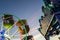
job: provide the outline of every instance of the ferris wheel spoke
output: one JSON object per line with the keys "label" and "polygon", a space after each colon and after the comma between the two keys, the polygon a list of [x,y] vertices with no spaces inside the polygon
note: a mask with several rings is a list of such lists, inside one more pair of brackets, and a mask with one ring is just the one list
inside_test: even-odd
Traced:
{"label": "ferris wheel spoke", "polygon": [[[12,28],[8,28],[6,32],[4,33],[6,33]],[[11,26],[12,27],[18,22],[14,22],[16,23]]]}
{"label": "ferris wheel spoke", "polygon": [[18,31],[18,29],[11,35],[11,39],[14,35],[15,37],[15,35]]}

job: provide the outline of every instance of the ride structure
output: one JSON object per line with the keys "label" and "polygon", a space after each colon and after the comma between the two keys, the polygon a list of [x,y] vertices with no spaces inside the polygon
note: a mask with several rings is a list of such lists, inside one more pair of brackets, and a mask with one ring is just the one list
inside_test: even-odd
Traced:
{"label": "ride structure", "polygon": [[42,35],[47,39],[45,40],[50,40],[50,37],[54,35],[59,35],[60,33],[60,0],[43,0],[44,2],[44,6],[42,6],[42,11],[44,14],[44,16],[41,16],[41,19],[39,19],[40,27],[41,27],[40,31]]}
{"label": "ride structure", "polygon": [[[20,38],[19,40],[22,40],[24,37],[26,37],[24,40],[27,40],[27,37],[26,36],[27,36],[27,34],[29,32],[30,28],[29,28],[29,25],[27,23],[26,19],[23,19],[21,20],[21,19],[19,19],[17,16],[11,14],[3,14],[1,15],[1,20],[0,21],[1,25],[0,25],[0,40],[10,40],[14,38]],[[19,35],[21,35],[19,36]],[[20,37],[20,36],[22,36]],[[17,20],[16,20],[17,19]],[[17,34],[17,35],[16,34]],[[17,36],[18,35],[18,36]],[[25,36],[24,36],[25,35]]]}

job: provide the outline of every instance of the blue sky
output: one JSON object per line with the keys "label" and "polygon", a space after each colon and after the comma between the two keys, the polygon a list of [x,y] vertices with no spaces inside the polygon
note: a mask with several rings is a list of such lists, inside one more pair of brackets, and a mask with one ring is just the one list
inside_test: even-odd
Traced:
{"label": "blue sky", "polygon": [[[36,27],[40,27],[39,24],[39,20],[40,18],[43,14],[41,10],[42,4],[43,6],[43,1],[41,0],[0,0],[0,14],[6,13],[15,15],[21,19],[27,19],[28,24],[30,28],[31,29]],[[32,33],[36,35],[37,34],[39,33]],[[35,30],[35,32],[36,32],[36,31]]]}
{"label": "blue sky", "polygon": [[[40,24],[38,24],[38,20],[39,20],[41,15],[43,15],[41,9],[41,7],[43,4],[42,0],[0,0],[0,14],[7,13],[12,14],[17,16],[21,19],[28,19],[26,20],[30,23],[27,23],[30,25],[30,27],[34,26],[35,25],[36,26]],[[32,25],[29,24],[34,24]],[[33,21],[33,22],[32,23],[32,21]]]}

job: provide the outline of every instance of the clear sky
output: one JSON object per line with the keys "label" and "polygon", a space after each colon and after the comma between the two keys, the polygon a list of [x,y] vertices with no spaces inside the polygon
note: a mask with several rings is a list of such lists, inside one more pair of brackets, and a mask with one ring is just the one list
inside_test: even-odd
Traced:
{"label": "clear sky", "polygon": [[[0,0],[0,14],[3,14],[4,13],[12,14],[18,16],[20,19],[27,19],[28,24],[31,30],[32,29],[36,27],[38,28],[38,27],[41,27],[39,26],[39,20],[42,15],[43,15],[42,11],[41,11],[41,8],[43,4],[43,1],[42,0]],[[36,30],[33,31],[37,33],[33,33],[35,35],[39,34],[39,32]],[[41,40],[40,38],[39,40]],[[37,32],[36,31],[37,31]],[[44,39],[43,40],[44,40]]]}

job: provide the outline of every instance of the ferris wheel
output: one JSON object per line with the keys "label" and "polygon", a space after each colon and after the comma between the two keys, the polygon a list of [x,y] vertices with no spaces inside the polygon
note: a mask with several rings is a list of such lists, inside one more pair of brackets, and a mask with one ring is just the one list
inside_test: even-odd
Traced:
{"label": "ferris wheel", "polygon": [[[30,30],[28,24],[27,26],[27,21],[24,19],[22,19],[22,20],[17,17],[17,16],[10,14],[2,14],[0,17],[0,40],[13,40],[11,39],[16,38],[19,40],[23,40],[23,38],[26,37],[25,39],[24,40],[27,40],[27,37],[26,38],[27,34],[29,31]],[[19,38],[20,39],[18,39],[18,38]]]}

